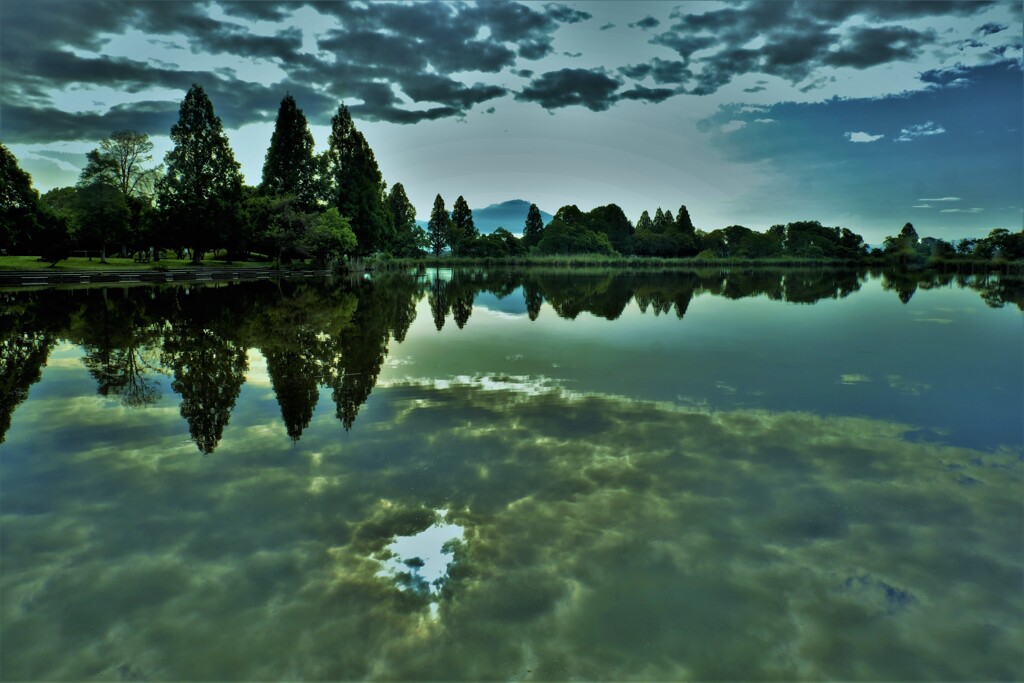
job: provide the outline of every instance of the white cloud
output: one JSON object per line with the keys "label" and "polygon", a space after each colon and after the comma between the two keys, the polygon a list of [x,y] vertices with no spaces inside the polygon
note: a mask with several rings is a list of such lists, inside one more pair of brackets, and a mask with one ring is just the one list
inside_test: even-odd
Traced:
{"label": "white cloud", "polygon": [[918,204],[920,205],[916,205],[912,206],[912,208],[923,209],[933,208],[931,205],[927,204]]}
{"label": "white cloud", "polygon": [[895,139],[898,142],[908,142],[918,137],[938,135],[946,132],[944,128],[931,121],[925,123],[912,125],[908,128],[901,129],[901,135]]}
{"label": "white cloud", "polygon": [[731,120],[720,127],[721,132],[726,133],[730,133],[739,130],[743,128],[747,125],[745,121],[737,120]]}
{"label": "white cloud", "polygon": [[984,209],[975,207],[974,208],[962,209],[957,208],[949,209],[942,209],[939,213],[968,213],[972,214],[981,213]]}
{"label": "white cloud", "polygon": [[754,120],[755,123],[771,123],[775,122],[775,119],[769,118],[759,118]]}
{"label": "white cloud", "polygon": [[865,132],[847,132],[843,134],[850,141],[856,143],[867,143],[876,141],[884,137],[884,134],[873,135]]}
{"label": "white cloud", "polygon": [[960,201],[961,199],[960,197],[950,196],[934,198],[921,198],[917,201],[926,202],[943,202]]}

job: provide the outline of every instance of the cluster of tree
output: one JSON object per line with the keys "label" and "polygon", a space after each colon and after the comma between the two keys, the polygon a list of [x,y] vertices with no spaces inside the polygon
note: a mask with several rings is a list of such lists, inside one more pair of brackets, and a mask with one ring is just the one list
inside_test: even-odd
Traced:
{"label": "cluster of tree", "polygon": [[883,253],[892,261],[903,264],[951,261],[967,259],[988,261],[993,260],[1003,260],[1010,261],[1024,259],[1024,231],[1013,233],[1006,229],[992,229],[987,237],[962,239],[955,243],[932,237],[920,238],[912,223],[906,223],[897,235],[886,237],[883,243]]}
{"label": "cluster of tree", "polygon": [[415,210],[400,182],[387,191],[372,150],[355,126],[346,106],[341,105],[333,118],[327,150],[317,156],[306,118],[290,94],[281,101],[259,187],[246,186],[219,117],[201,86],[195,85],[187,92],[169,136],[174,145],[161,166],[152,166],[153,145],[144,133],[118,130],[87,155],[87,164],[76,187],[55,188],[40,197],[10,151],[0,144],[0,240],[7,253],[39,254],[55,263],[75,250],[95,251],[105,260],[108,247],[126,253],[151,253],[158,259],[161,249],[173,249],[181,259],[187,251],[196,262],[208,251],[224,249],[229,259],[244,258],[252,252],[285,261],[298,257],[309,258],[322,267],[345,255],[383,251],[402,256],[420,255],[426,246],[426,234],[415,224]]}

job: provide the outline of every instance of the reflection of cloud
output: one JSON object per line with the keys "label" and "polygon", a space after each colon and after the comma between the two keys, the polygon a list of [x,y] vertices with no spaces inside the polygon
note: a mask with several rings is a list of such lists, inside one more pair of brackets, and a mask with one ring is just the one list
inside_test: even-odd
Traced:
{"label": "reflection of cloud", "polygon": [[931,389],[931,384],[905,378],[897,374],[886,375],[886,379],[890,387],[902,393],[911,395],[918,396]]}
{"label": "reflection of cloud", "polygon": [[871,381],[869,377],[863,374],[842,374],[840,377],[840,384],[851,385],[863,383]]}
{"label": "reflection of cloud", "polygon": [[[873,420],[747,410],[716,413],[563,391],[545,378],[469,378],[377,386],[363,422],[349,433],[330,415],[315,417],[299,443],[269,438],[258,428],[277,413],[239,405],[232,418],[233,435],[207,458],[186,447],[156,461],[148,453],[174,449],[183,432],[173,411],[151,412],[147,448],[97,446],[95,438],[70,439],[43,458],[24,458],[25,442],[8,441],[1,464],[4,548],[1,666],[7,679],[80,679],[96,675],[167,679],[494,679],[528,674],[537,679],[891,679],[1004,680],[1022,677],[1020,564],[1024,535],[1019,515],[1022,461],[1018,450],[978,451],[910,440],[908,426]],[[430,596],[399,588],[379,571],[394,537],[415,535],[437,523],[437,509],[464,530],[431,620]],[[85,435],[106,430],[120,420],[96,402],[79,401],[68,430]],[[21,408],[25,420],[50,403],[30,401]]]}

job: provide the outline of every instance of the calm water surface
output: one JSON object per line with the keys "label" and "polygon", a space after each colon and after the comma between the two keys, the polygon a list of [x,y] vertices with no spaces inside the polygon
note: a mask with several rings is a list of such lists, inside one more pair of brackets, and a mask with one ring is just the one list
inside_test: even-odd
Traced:
{"label": "calm water surface", "polygon": [[341,281],[0,292],[0,676],[5,680],[213,680],[415,679],[1019,680],[1024,677],[1024,315],[1021,283],[1007,280],[824,272],[609,273],[429,271]]}

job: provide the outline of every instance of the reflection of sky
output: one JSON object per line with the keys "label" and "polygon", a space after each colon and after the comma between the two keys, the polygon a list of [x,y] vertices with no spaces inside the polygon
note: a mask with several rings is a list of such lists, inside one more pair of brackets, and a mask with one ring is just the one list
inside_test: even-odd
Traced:
{"label": "reflection of sky", "polygon": [[[450,321],[438,334],[425,299],[405,344],[391,344],[391,365],[382,373],[381,380],[495,373],[555,377],[577,390],[716,407],[760,407],[778,410],[808,410],[828,415],[866,415],[948,432],[947,440],[988,448],[1003,443],[1020,444],[1019,416],[1024,413],[1021,313],[1012,308],[988,309],[974,291],[952,288],[918,291],[906,306],[891,292],[882,291],[878,280],[869,280],[855,294],[840,300],[822,300],[812,306],[770,301],[763,297],[731,300],[709,295],[696,295],[681,322],[673,315],[642,314],[633,301],[616,322],[583,313],[573,321],[559,319],[547,304],[536,321],[475,314],[461,331]],[[496,309],[493,295],[480,295],[475,305]],[[518,291],[499,303],[523,301]],[[851,376],[862,378],[856,383],[843,380]]]}
{"label": "reflection of sky", "polygon": [[[466,380],[437,389],[434,383],[378,386],[370,409],[347,434],[329,410],[320,411],[296,445],[286,439],[278,417],[245,389],[218,451],[204,458],[185,438],[172,410],[123,411],[87,396],[70,394],[24,404],[0,460],[3,509],[2,668],[7,679],[147,678],[168,680],[508,678],[565,679],[776,679],[999,680],[1021,678],[1024,597],[1020,590],[1022,464],[1019,450],[980,451],[906,439],[909,426],[880,420],[746,409],[711,411],[547,389],[522,392]],[[463,533],[439,596],[401,589],[380,561],[397,538],[415,536],[438,522],[441,509]],[[45,452],[33,452],[34,436],[61,417],[67,437]],[[102,436],[113,428],[135,436],[116,445]]]}

